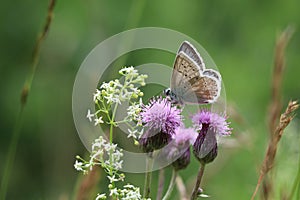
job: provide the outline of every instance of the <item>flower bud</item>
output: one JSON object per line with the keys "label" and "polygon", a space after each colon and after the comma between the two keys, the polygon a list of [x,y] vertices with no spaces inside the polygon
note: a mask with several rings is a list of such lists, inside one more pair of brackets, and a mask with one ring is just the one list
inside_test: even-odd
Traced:
{"label": "flower bud", "polygon": [[160,131],[157,131],[157,129],[151,128],[148,129],[148,130],[144,132],[144,133],[139,140],[139,143],[142,150],[146,153],[153,152],[153,151],[161,148],[168,144],[171,140],[172,139],[172,135],[171,134]]}
{"label": "flower bud", "polygon": [[193,146],[193,152],[196,158],[203,164],[207,164],[213,161],[217,156],[218,152],[218,148],[217,144],[216,135],[214,131],[210,129],[207,128],[209,127],[205,124],[203,124],[203,126],[199,133],[199,134]]}

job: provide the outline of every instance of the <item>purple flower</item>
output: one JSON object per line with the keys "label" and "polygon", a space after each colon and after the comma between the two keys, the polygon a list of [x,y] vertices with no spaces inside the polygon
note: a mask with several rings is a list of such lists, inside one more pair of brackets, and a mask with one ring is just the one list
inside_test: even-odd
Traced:
{"label": "purple flower", "polygon": [[148,128],[145,132],[141,137],[139,141],[142,148],[145,152],[151,152],[156,149],[159,149],[169,143],[175,133],[175,129],[182,124],[181,110],[171,105],[171,102],[166,99],[160,98],[150,100],[149,104],[144,106],[140,114],[142,119],[143,124]]}
{"label": "purple flower", "polygon": [[173,136],[173,140],[177,147],[183,146],[187,144],[190,145],[194,143],[198,135],[194,128],[185,128],[181,126],[182,127],[177,128],[175,132],[175,135]]}
{"label": "purple flower", "polygon": [[226,120],[227,118],[216,113],[211,112],[207,110],[200,110],[199,112],[192,116],[192,121],[195,126],[199,129],[201,129],[203,125],[208,125],[210,129],[211,129],[216,133],[220,135],[231,135],[231,130],[233,129],[229,128],[229,124]]}
{"label": "purple flower", "polygon": [[157,149],[160,149],[169,143],[172,139],[172,135],[164,132],[159,131],[156,129],[149,127],[140,138],[139,140],[139,144],[142,150],[147,153],[152,152]]}
{"label": "purple flower", "polygon": [[202,164],[206,164],[212,162],[216,158],[218,151],[217,139],[217,135],[223,136],[231,134],[231,128],[229,128],[229,123],[227,122],[225,117],[209,111],[207,110],[201,110],[192,117],[192,121],[198,130],[198,136],[193,146],[193,152],[196,157]]}
{"label": "purple flower", "polygon": [[156,99],[151,99],[149,104],[144,106],[144,107],[141,112],[142,120],[143,123],[145,123],[145,126],[151,127],[159,130],[160,131],[173,135],[176,128],[180,126],[182,124],[181,111],[183,111],[174,106],[172,106],[171,102],[166,99],[160,97]]}
{"label": "purple flower", "polygon": [[[177,129],[176,128],[175,134],[173,137],[173,141],[170,146],[166,149],[168,153],[168,159],[176,159],[172,164],[175,169],[176,170],[180,170],[186,168],[190,162],[190,145],[194,144],[195,141],[198,135],[196,131],[192,128],[185,128],[181,127]],[[177,156],[180,155],[179,157]]]}
{"label": "purple flower", "polygon": [[185,128],[182,126],[175,130],[175,133],[172,138],[172,141],[159,152],[158,160],[162,160],[162,162],[168,161],[166,162],[171,163],[175,170],[180,170],[186,168],[190,162],[190,145],[192,145],[195,141],[198,135],[198,133],[192,128]]}

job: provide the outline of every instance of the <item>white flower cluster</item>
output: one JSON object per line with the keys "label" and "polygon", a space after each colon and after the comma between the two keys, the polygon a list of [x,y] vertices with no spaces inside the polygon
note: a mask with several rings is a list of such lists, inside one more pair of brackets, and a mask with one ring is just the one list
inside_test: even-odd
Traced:
{"label": "white flower cluster", "polygon": [[[124,186],[123,189],[119,189],[115,188],[114,195],[115,195],[121,199],[124,200],[138,200],[142,199],[140,192],[140,190],[139,188],[134,186],[130,184],[128,184]],[[111,193],[112,195],[112,192]]]}
{"label": "white flower cluster", "polygon": [[[94,122],[94,126],[104,123],[108,124],[111,128],[114,126],[116,127],[123,122],[129,126],[129,132],[128,137],[131,137],[135,139],[139,138],[143,133],[141,118],[138,114],[141,112],[142,100],[137,98],[143,96],[143,92],[138,88],[145,85],[145,80],[148,75],[139,74],[137,70],[133,67],[125,67],[118,72],[122,77],[119,81],[118,79],[102,83],[99,89],[97,89],[93,96],[96,107],[96,111],[94,112],[88,109],[86,117],[90,122]],[[122,167],[123,162],[122,157],[123,155],[122,150],[118,149],[116,144],[107,141],[102,137],[97,138],[92,145],[92,150],[89,161],[86,161],[78,156],[74,166],[76,170],[86,173],[92,169],[96,165],[101,166],[105,171],[110,182],[108,186],[109,190],[109,196],[114,197],[112,198],[128,200],[127,199],[137,200],[142,199],[139,188],[129,184],[125,185],[121,190],[115,186],[115,182],[124,181],[125,175],[118,172]],[[129,101],[129,106],[127,109],[127,115],[122,121],[115,121],[116,114],[118,105],[125,101]],[[95,200],[105,199],[107,198],[107,194],[98,194]],[[113,131],[110,131],[110,140],[112,140]]]}
{"label": "white flower cluster", "polygon": [[138,87],[140,86],[144,86],[145,84],[145,80],[147,77],[147,75],[139,74],[137,70],[132,67],[127,67],[120,70],[119,73],[120,74],[125,78],[124,83],[122,83],[117,79],[109,81],[108,83],[104,82],[102,84],[100,87],[100,90],[97,89],[93,99],[94,99],[95,103],[105,100],[107,104],[110,104],[115,103],[119,104],[123,101],[129,100],[133,98],[134,99],[138,98],[139,96],[143,96],[143,94]]}
{"label": "white flower cluster", "polygon": [[[117,197],[118,199],[127,200],[141,200],[142,198],[141,194],[140,193],[140,188],[134,186],[130,184],[128,184],[124,186],[123,185],[123,189],[120,189],[116,187],[110,190],[110,192],[109,196],[113,197]],[[105,198],[103,194],[98,194],[98,199],[106,199],[106,195]],[[102,198],[99,197],[101,196]]]}
{"label": "white flower cluster", "polygon": [[99,89],[97,89],[93,96],[93,100],[97,106],[96,112],[94,114],[89,108],[86,116],[90,122],[94,121],[94,125],[96,126],[100,124],[104,123],[102,115],[99,117],[100,113],[106,115],[110,120],[109,111],[111,110],[113,103],[115,106],[120,103],[125,101],[129,101],[130,105],[127,110],[128,114],[126,121],[136,121],[139,125],[141,124],[139,116],[141,102],[141,98],[138,102],[132,100],[137,98],[143,96],[143,92],[137,87],[144,86],[147,75],[139,74],[137,70],[133,67],[125,67],[118,72],[121,74],[124,80],[120,81],[117,79],[107,82],[109,83],[103,82]]}
{"label": "white flower cluster", "polygon": [[111,180],[117,181],[125,179],[123,178],[125,177],[121,174],[116,174],[114,173],[122,168],[123,159],[122,161],[121,158],[123,156],[122,149],[117,149],[117,144],[110,143],[105,140],[101,135],[99,138],[95,140],[92,146],[92,150],[89,162],[85,161],[79,157],[76,158],[80,159],[80,161],[76,160],[74,166],[75,170],[82,171],[86,174],[88,167],[90,171],[94,165],[100,165],[112,173],[107,177]]}
{"label": "white flower cluster", "polygon": [[141,118],[142,117],[138,114],[140,113],[142,109],[141,107],[142,103],[142,99],[140,98],[138,102],[133,102],[127,109],[127,114],[128,118],[129,118],[133,120],[138,122],[138,124],[141,124],[142,123]]}
{"label": "white flower cluster", "polygon": [[[108,178],[110,183],[109,186],[109,192],[110,190],[109,196],[118,197],[118,199],[131,200],[140,200],[141,198],[140,189],[130,184],[125,185],[122,190],[114,186],[114,183],[120,181],[124,181],[125,175],[123,174],[119,174],[118,172],[122,167],[122,162],[121,158],[123,155],[122,150],[117,149],[117,144],[110,143],[105,140],[101,135],[99,138],[95,140],[92,146],[92,152],[89,161],[85,161],[79,157],[76,157],[81,161],[76,160],[74,166],[76,170],[85,172],[86,174],[88,170],[92,170],[93,165],[101,165],[105,170],[108,174]],[[106,199],[106,194],[98,194],[95,200]]]}
{"label": "white flower cluster", "polygon": [[131,122],[132,121],[134,121],[136,123],[135,126],[130,126],[130,129],[128,129],[128,133],[129,133],[127,137],[129,138],[131,137],[134,139],[139,139],[143,133],[143,128],[141,128],[142,124],[142,119],[140,115],[141,110],[142,110],[141,106],[143,105],[141,97],[140,100],[137,102],[133,102],[127,109],[127,115],[126,119]]}

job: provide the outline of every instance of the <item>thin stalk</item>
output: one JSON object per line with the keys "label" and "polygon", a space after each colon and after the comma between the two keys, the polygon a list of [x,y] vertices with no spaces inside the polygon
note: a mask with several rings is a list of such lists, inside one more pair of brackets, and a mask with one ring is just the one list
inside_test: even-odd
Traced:
{"label": "thin stalk", "polygon": [[168,189],[164,197],[163,196],[163,200],[165,200],[169,199],[170,196],[173,190],[176,180],[177,174],[177,170],[173,169],[172,174],[172,175]]}
{"label": "thin stalk", "polygon": [[198,193],[201,182],[204,172],[205,168],[205,164],[201,164],[198,174],[196,183],[194,188],[193,191],[191,198],[191,200],[196,200],[198,196]]}
{"label": "thin stalk", "polygon": [[[292,199],[295,194],[297,187],[298,189],[298,194],[299,196],[300,181],[300,153],[299,155],[298,166],[298,170],[297,175],[293,184],[292,190],[290,194],[288,199]],[[298,197],[297,199],[299,199]]]}
{"label": "thin stalk", "polygon": [[6,194],[8,186],[9,179],[14,161],[18,143],[19,138],[20,134],[20,131],[23,119],[23,110],[22,108],[18,116],[18,117],[14,126],[13,136],[9,147],[7,159],[5,165],[2,181],[1,186],[0,194],[0,198],[1,200],[5,200],[6,198]]}
{"label": "thin stalk", "polygon": [[162,167],[162,169],[160,169],[159,174],[158,186],[156,200],[161,200],[164,187],[165,177],[165,171]]}
{"label": "thin stalk", "polygon": [[37,39],[34,47],[32,61],[29,73],[23,86],[20,98],[21,103],[21,107],[19,112],[13,129],[12,138],[10,143],[6,161],[4,169],[0,192],[0,200],[6,199],[6,195],[10,176],[13,166],[19,139],[22,125],[23,117],[23,113],[28,97],[35,74],[39,62],[40,54],[40,50],[43,42],[46,38],[47,34],[49,31],[53,16],[53,11],[55,6],[56,0],[50,0],[47,13],[46,21],[43,28]]}
{"label": "thin stalk", "polygon": [[153,158],[152,157],[148,157],[147,160],[147,166],[145,167],[147,167],[146,171],[147,169],[145,176],[144,192],[143,195],[145,199],[146,197],[146,199],[150,197],[150,190],[152,175]]}
{"label": "thin stalk", "polygon": [[297,198],[295,199],[300,199],[300,181],[298,184],[297,194]]}
{"label": "thin stalk", "polygon": [[182,179],[178,174],[176,179],[177,189],[180,195],[180,199],[183,200],[188,200],[186,188]]}

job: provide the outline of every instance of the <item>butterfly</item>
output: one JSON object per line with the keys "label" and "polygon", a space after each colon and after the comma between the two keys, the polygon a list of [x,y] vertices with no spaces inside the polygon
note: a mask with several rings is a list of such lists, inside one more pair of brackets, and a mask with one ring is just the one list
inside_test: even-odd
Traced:
{"label": "butterfly", "polygon": [[220,95],[221,89],[221,76],[219,72],[215,70],[211,69],[206,69],[202,58],[196,49],[188,41],[184,41],[181,45],[177,53],[174,64],[173,72],[172,72],[170,88],[164,90],[164,94],[171,99],[171,102],[177,104],[181,105],[188,104],[207,104],[216,102],[216,101]]}

